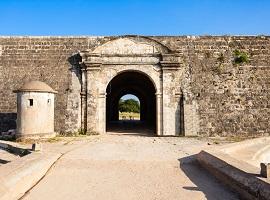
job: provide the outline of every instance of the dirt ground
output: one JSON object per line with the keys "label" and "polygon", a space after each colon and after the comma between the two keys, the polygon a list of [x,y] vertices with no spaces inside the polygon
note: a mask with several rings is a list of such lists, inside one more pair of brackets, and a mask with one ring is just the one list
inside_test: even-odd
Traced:
{"label": "dirt ground", "polygon": [[118,200],[127,199],[132,200],[138,199],[157,200],[192,199],[199,200],[203,199],[218,200],[225,200],[238,199],[237,195],[219,182],[206,171],[198,165],[194,158],[194,154],[199,152],[202,148],[206,147],[208,142],[194,138],[172,137],[159,137],[141,136],[130,133],[126,134],[112,133],[94,137],[79,141],[60,142],[44,144],[44,151],[60,151],[64,154],[49,171],[43,179],[22,198],[26,200],[43,200],[51,199],[58,200],[63,199],[67,200],[72,199]]}

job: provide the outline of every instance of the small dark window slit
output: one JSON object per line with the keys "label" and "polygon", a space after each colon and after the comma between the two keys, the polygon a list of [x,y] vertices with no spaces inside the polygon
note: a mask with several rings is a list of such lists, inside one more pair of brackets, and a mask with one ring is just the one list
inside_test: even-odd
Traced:
{"label": "small dark window slit", "polygon": [[33,99],[29,99],[29,106],[33,106]]}

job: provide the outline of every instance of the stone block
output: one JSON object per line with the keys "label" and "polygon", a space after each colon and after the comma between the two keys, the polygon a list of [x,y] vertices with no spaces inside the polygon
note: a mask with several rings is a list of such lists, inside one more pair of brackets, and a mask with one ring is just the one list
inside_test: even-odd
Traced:
{"label": "stone block", "polygon": [[270,163],[262,163],[260,164],[261,170],[261,175],[262,177],[270,179]]}
{"label": "stone block", "polygon": [[42,151],[42,144],[40,143],[36,143],[32,144],[32,151]]}

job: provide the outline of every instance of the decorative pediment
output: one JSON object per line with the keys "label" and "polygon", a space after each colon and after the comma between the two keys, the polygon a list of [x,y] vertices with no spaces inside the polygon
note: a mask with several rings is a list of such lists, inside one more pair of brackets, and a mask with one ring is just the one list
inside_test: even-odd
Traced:
{"label": "decorative pediment", "polygon": [[121,38],[106,43],[96,48],[92,53],[94,53],[104,55],[139,55],[152,54],[156,54],[160,53],[155,46],[150,44],[136,41],[133,40],[128,38]]}
{"label": "decorative pediment", "polygon": [[120,37],[120,38],[112,40],[98,47],[92,51],[89,50],[80,52],[81,58],[82,56],[82,61],[86,66],[88,70],[100,69],[102,65],[154,65],[160,64],[165,69],[175,69],[180,67],[178,57],[174,54],[171,53],[169,49],[165,46],[155,41],[148,38],[142,37]]}

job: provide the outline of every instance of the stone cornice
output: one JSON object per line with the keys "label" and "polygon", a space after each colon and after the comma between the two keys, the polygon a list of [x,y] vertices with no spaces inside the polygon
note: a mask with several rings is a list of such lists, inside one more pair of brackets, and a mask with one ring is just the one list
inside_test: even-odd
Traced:
{"label": "stone cornice", "polygon": [[85,62],[84,63],[86,67],[87,72],[88,71],[97,70],[101,70],[102,63],[88,62],[87,61]]}
{"label": "stone cornice", "polygon": [[177,70],[182,66],[181,57],[180,55],[176,54],[163,54],[162,56],[163,58],[161,62],[160,60],[160,63],[162,67],[163,70]]}
{"label": "stone cornice", "polygon": [[103,54],[93,53],[86,51],[81,51],[80,54],[82,57],[90,58],[88,57],[97,57],[95,58],[99,57],[101,58],[108,57],[156,57],[160,58],[162,55],[159,53],[154,53],[138,54]]}
{"label": "stone cornice", "polygon": [[164,61],[160,61],[161,67],[162,65],[162,70],[177,70],[181,67],[181,63],[177,62]]}
{"label": "stone cornice", "polygon": [[158,53],[150,54],[104,54],[92,53],[88,51],[84,51],[80,52],[80,54],[82,56],[82,60],[81,65],[85,65],[86,70],[100,70],[103,65],[155,65],[160,64],[163,70],[177,70],[182,66],[180,60],[180,56],[177,54],[162,54]]}

